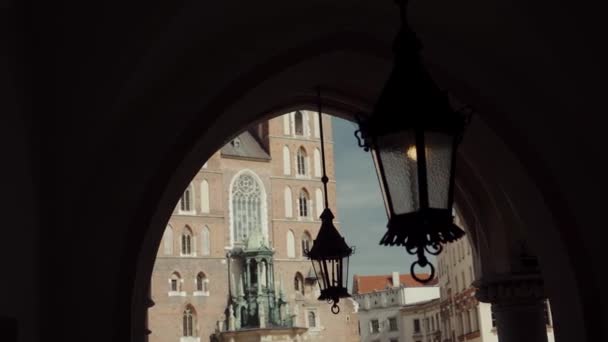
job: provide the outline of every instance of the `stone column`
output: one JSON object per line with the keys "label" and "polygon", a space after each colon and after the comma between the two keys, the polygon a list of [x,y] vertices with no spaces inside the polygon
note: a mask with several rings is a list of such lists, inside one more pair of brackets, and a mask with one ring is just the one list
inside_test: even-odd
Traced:
{"label": "stone column", "polygon": [[529,273],[527,274],[514,274],[485,277],[475,282],[477,289],[476,296],[479,301],[492,304],[492,311],[495,315],[498,338],[499,342],[548,342],[544,314],[544,295],[543,282],[539,273]]}

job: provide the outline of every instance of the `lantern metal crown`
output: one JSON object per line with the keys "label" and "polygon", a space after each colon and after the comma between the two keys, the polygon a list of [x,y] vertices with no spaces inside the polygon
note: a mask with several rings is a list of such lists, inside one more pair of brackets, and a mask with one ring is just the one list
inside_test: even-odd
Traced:
{"label": "lantern metal crown", "polygon": [[320,132],[323,177],[321,178],[324,186],[324,210],[320,217],[322,222],[320,229],[311,249],[305,252],[307,257],[312,261],[313,267],[320,289],[320,293],[319,300],[324,300],[331,304],[333,304],[331,308],[332,313],[338,314],[340,310],[338,304],[341,298],[351,297],[348,291],[348,275],[349,257],[354,253],[354,248],[348,246],[343,238],[339,233],[333,223],[334,216],[332,212],[329,208],[327,187],[328,179],[326,172],[323,127],[320,94],[320,88],[317,88],[318,94],[318,116]]}
{"label": "lantern metal crown", "polygon": [[[409,254],[416,255],[418,259],[411,266],[410,271],[413,278],[422,283],[430,282],[435,276],[434,266],[427,260],[426,253],[437,256],[442,250],[442,244],[458,240],[465,232],[454,224],[452,212],[456,150],[462,136],[467,116],[453,110],[447,95],[440,91],[423,65],[419,53],[422,47],[415,34],[407,25],[406,0],[397,0],[400,10],[402,25],[394,44],[395,59],[393,69],[370,117],[359,121],[359,129],[355,134],[360,144],[366,151],[371,150],[382,191],[389,220],[387,233],[381,238],[380,245],[403,246]],[[421,279],[415,269],[417,265],[422,268],[430,266],[430,275]]]}

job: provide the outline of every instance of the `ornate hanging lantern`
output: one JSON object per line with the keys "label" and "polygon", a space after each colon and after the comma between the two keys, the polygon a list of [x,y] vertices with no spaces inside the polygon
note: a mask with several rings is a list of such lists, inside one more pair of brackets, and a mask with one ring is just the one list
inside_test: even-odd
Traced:
{"label": "ornate hanging lantern", "polygon": [[340,298],[345,298],[350,297],[348,290],[348,275],[349,257],[353,254],[354,249],[348,246],[343,238],[339,233],[333,223],[334,216],[328,205],[328,196],[327,187],[328,179],[326,172],[324,146],[324,140],[320,94],[320,90],[318,89],[319,106],[318,113],[320,132],[323,174],[322,179],[324,187],[325,200],[324,204],[325,208],[320,217],[322,222],[320,229],[311,249],[305,252],[307,257],[312,261],[313,268],[320,288],[320,293],[319,300],[324,300],[332,304],[331,310],[333,314],[338,314],[340,310],[338,305]]}
{"label": "ornate hanging lantern", "polygon": [[[455,241],[464,235],[463,231],[453,223],[452,207],[453,203],[454,173],[456,151],[464,130],[466,117],[452,109],[447,96],[439,90],[424,67],[419,55],[421,45],[406,23],[406,0],[397,1],[400,7],[402,26],[394,45],[395,60],[393,69],[370,117],[359,122],[359,130],[355,133],[361,147],[372,152],[389,219],[387,233],[381,238],[380,245],[403,246],[409,254],[417,255],[418,260],[411,265],[411,275],[419,282],[425,283],[434,279],[435,269],[424,254],[438,255],[444,243]],[[415,271],[416,266],[423,268],[430,267],[430,277],[420,279]]]}

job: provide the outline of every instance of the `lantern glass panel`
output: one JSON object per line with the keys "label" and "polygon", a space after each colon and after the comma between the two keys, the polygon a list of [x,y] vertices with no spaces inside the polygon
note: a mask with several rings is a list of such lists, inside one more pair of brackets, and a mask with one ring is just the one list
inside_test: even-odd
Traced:
{"label": "lantern glass panel", "polygon": [[428,189],[429,203],[429,207],[440,209],[449,209],[449,195],[451,176],[453,146],[454,140],[454,136],[444,133],[427,131],[425,134],[425,151]]}
{"label": "lantern glass panel", "polygon": [[376,167],[379,168],[379,173],[383,175],[383,189],[386,189],[385,197],[385,201],[390,202],[390,206],[394,214],[399,215],[416,211],[420,208],[419,199],[419,193],[417,163],[415,148],[415,138],[414,131],[410,130],[378,137],[376,143],[375,154]]}

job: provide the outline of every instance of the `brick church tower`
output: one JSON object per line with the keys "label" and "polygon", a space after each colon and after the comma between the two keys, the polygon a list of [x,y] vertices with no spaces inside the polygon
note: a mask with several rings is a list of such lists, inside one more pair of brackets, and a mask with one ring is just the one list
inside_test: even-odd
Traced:
{"label": "brick church tower", "polygon": [[[151,282],[152,300],[156,303],[149,311],[150,342],[258,341],[271,339],[275,341],[326,340],[334,342],[359,341],[356,303],[350,300],[343,301],[340,315],[332,315],[326,302],[318,302],[319,289],[310,264],[302,252],[311,247],[321,223],[319,217],[323,209],[323,192],[318,117],[316,113],[303,110],[279,116],[246,131],[231,140],[211,157],[194,177],[177,204],[168,224],[159,248]],[[336,209],[336,189],[330,116],[324,116],[327,172],[329,177],[328,195],[331,208]]]}

